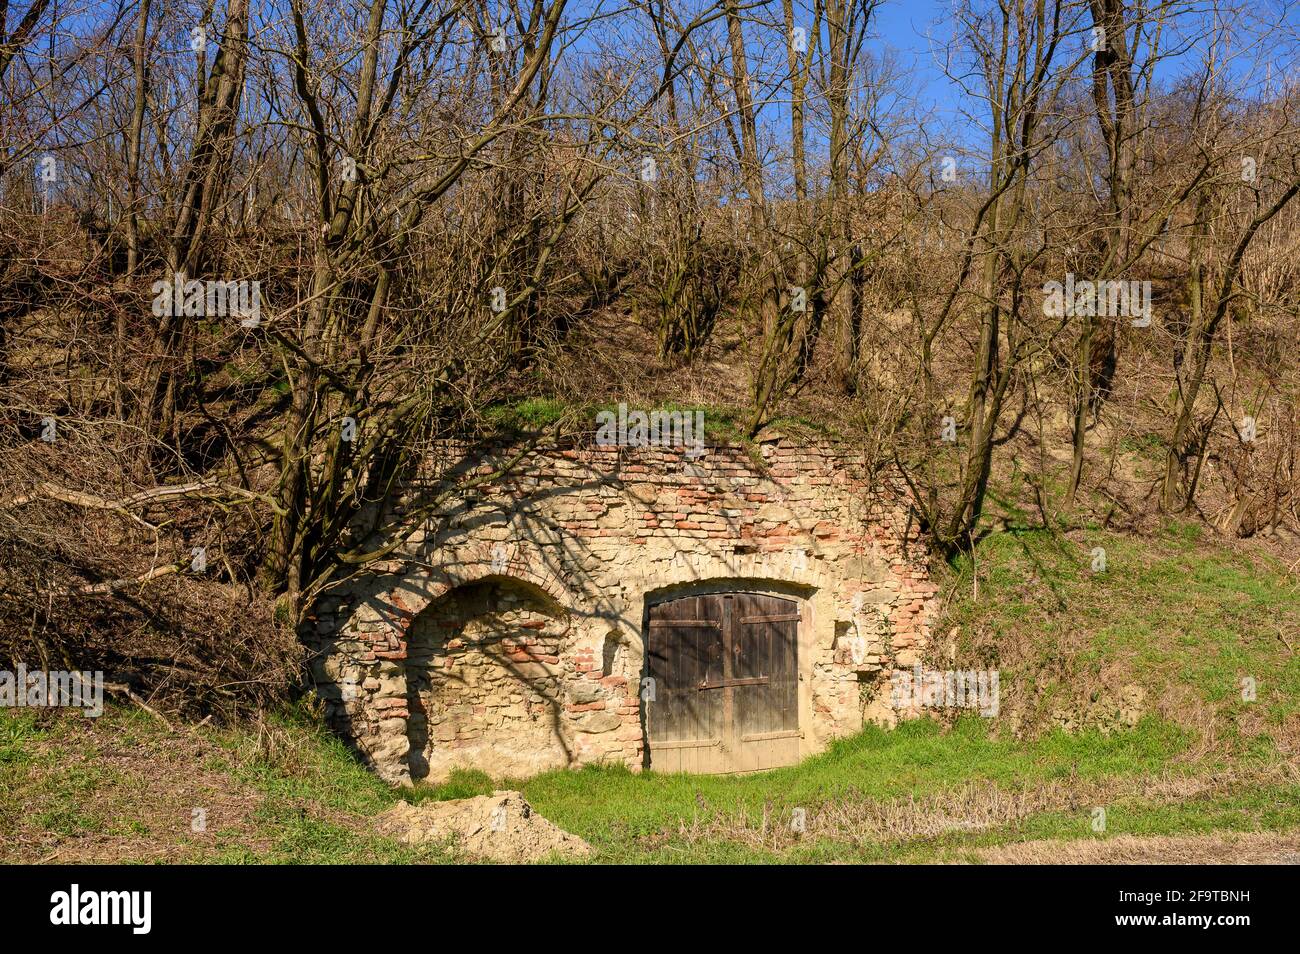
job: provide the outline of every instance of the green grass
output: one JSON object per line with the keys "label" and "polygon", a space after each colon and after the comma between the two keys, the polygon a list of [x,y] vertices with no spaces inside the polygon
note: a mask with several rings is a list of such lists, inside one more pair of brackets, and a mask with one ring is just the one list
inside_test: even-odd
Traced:
{"label": "green grass", "polygon": [[1300,786],[1249,786],[1241,792],[1210,797],[1195,797],[1172,804],[1160,804],[1138,800],[1127,800],[1105,805],[1106,819],[1105,832],[1093,832],[1091,811],[1037,813],[1014,825],[997,827],[976,833],[957,833],[929,839],[871,847],[859,854],[855,860],[924,862],[961,855],[977,848],[988,848],[1040,840],[1102,840],[1127,835],[1141,837],[1203,835],[1228,832],[1290,831],[1300,828]]}
{"label": "green grass", "polygon": [[31,757],[30,741],[38,734],[35,725],[35,713],[29,710],[17,709],[0,712],[0,773],[6,764],[15,765],[27,762]]}
{"label": "green grass", "polygon": [[[207,840],[182,834],[172,859],[221,863],[436,863],[454,860],[446,845],[405,846],[374,831],[372,818],[399,800],[469,797],[500,787],[520,788],[539,813],[593,843],[597,863],[708,862],[924,861],[952,852],[1039,838],[1094,838],[1087,807],[1037,812],[1010,824],[917,837],[767,837],[760,835],[765,815],[771,831],[785,826],[793,808],[804,808],[810,818],[848,806],[900,804],[961,791],[1031,792],[1044,784],[1066,791],[1157,776],[1191,779],[1204,766],[1185,760],[1193,734],[1150,717],[1128,732],[1049,733],[1031,742],[993,737],[985,720],[967,716],[946,730],[930,719],[909,723],[892,732],[874,728],[834,743],[826,753],[785,769],[745,776],[641,775],[616,766],[551,772],[526,780],[494,780],[479,772],[459,772],[443,785],[394,790],[360,767],[347,750],[302,710],[271,718],[262,729],[201,729],[172,733],[135,711],[110,708],[101,722],[89,728],[73,717],[35,721],[27,712],[0,712],[0,736],[9,755],[0,766],[0,819],[9,829],[40,833],[64,846],[103,833],[154,843],[176,838],[176,826],[138,815],[141,782],[82,761],[75,771],[61,771],[71,751],[90,745],[194,748],[194,734],[206,743],[200,769],[228,791],[253,792],[254,806],[242,823],[216,827]],[[1158,803],[1132,799],[1108,802],[1108,836],[1300,828],[1300,787],[1244,783],[1235,789]]]}
{"label": "green grass", "polygon": [[572,408],[564,402],[551,398],[534,397],[511,402],[492,405],[486,409],[485,416],[489,422],[505,431],[532,432],[542,430],[558,421]]}
{"label": "green grass", "polygon": [[524,795],[545,817],[591,841],[614,861],[636,861],[638,840],[703,816],[735,816],[758,824],[764,812],[786,815],[797,806],[811,813],[844,799],[890,800],[935,794],[970,783],[985,782],[1012,790],[1044,781],[1070,779],[1078,781],[1141,777],[1159,772],[1187,745],[1188,737],[1173,727],[1148,720],[1132,732],[1108,737],[1094,731],[1072,736],[1057,732],[1031,743],[990,738],[986,722],[973,717],[961,720],[946,733],[930,720],[913,721],[892,732],[872,727],[851,738],[835,741],[827,752],[786,769],[746,776],[711,776],[636,774],[620,767],[594,767],[543,774],[522,784]]}
{"label": "green grass", "polygon": [[[992,738],[986,720],[965,717],[948,730],[929,720],[909,723],[892,732],[874,728],[834,743],[826,753],[789,768],[747,776],[705,776],[644,774],[613,766],[551,772],[526,780],[492,779],[482,772],[458,771],[445,783],[397,791],[360,768],[344,747],[300,712],[274,720],[277,728],[294,739],[284,754],[230,764],[231,777],[254,785],[268,799],[258,813],[259,833],[272,839],[271,848],[254,852],[233,844],[208,860],[226,862],[390,863],[450,860],[442,847],[414,849],[377,836],[358,837],[357,832],[303,813],[301,804],[321,804],[361,815],[374,815],[400,799],[412,801],[472,797],[500,788],[519,788],[544,817],[592,842],[599,862],[645,863],[649,862],[750,863],[766,861],[921,860],[952,845],[975,846],[1042,837],[1092,837],[1087,814],[1035,816],[1016,826],[928,839],[866,844],[813,840],[775,850],[756,846],[747,839],[712,836],[703,839],[680,835],[681,826],[714,820],[758,826],[765,811],[773,818],[788,817],[790,808],[803,807],[810,815],[846,800],[890,801],[939,794],[969,784],[986,784],[1014,792],[1052,781],[1074,784],[1144,778],[1172,770],[1190,775],[1193,767],[1175,762],[1193,740],[1187,732],[1150,718],[1127,733],[1052,733],[1032,742]],[[1133,831],[1170,832],[1252,828],[1251,818],[1230,801],[1180,806],[1123,806],[1111,817],[1111,834]],[[1300,825],[1300,799],[1294,792],[1270,802],[1267,790],[1249,794],[1263,821],[1283,826]],[[237,731],[220,735],[233,752],[249,743]]]}
{"label": "green grass", "polygon": [[[1209,707],[1230,735],[1238,715],[1260,715],[1277,740],[1300,706],[1300,663],[1279,637],[1279,632],[1300,633],[1300,591],[1279,561],[1260,555],[1248,556],[1208,545],[1196,524],[1171,524],[1156,538],[1128,537],[1095,529],[1068,538],[1039,530],[993,533],[981,543],[974,557],[959,558],[947,586],[954,599],[937,631],[959,628],[958,656],[1001,668],[1003,694],[1044,692],[1043,705],[1067,704],[1070,689],[1103,681],[1114,690],[1121,680],[1144,688],[1153,707],[1165,700],[1165,717],[1192,725],[1200,707]],[[1256,701],[1242,699],[1243,678],[1255,680]],[[1093,572],[1093,550],[1105,549],[1105,572]],[[1043,710],[1033,716],[1045,721],[1052,713]]]}
{"label": "green grass", "polygon": [[213,732],[211,737],[230,752],[230,757],[214,759],[212,767],[257,790],[273,802],[290,803],[301,801],[343,812],[371,815],[393,803],[392,789],[360,764],[340,740],[308,722],[299,712],[271,717],[283,751],[248,755],[250,740],[238,731]]}
{"label": "green grass", "polygon": [[[507,433],[536,433],[554,424],[568,415],[581,426],[589,426],[594,433],[597,414],[601,412],[617,413],[617,403],[572,403],[553,398],[531,397],[516,401],[498,403],[487,408],[484,416],[491,425]],[[752,443],[746,432],[750,412],[747,408],[722,405],[694,404],[668,401],[652,404],[630,403],[630,410],[676,412],[687,414],[703,411],[705,440],[710,443],[732,444],[748,448]],[[809,439],[820,437],[844,437],[831,421],[795,416],[779,416],[771,420],[767,426],[785,431],[794,436]]]}
{"label": "green grass", "polygon": [[1148,461],[1154,461],[1162,458],[1166,450],[1164,438],[1159,433],[1151,433],[1143,435],[1124,436],[1120,439],[1118,447],[1121,452],[1141,458]]}

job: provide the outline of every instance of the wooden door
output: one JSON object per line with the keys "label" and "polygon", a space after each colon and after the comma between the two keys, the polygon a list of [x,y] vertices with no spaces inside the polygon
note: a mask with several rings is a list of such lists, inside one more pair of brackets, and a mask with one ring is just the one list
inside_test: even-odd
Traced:
{"label": "wooden door", "polygon": [[792,763],[799,758],[797,640],[800,608],[794,600],[749,593],[729,593],[684,597],[650,606],[647,637],[648,674],[654,681],[654,698],[645,700],[651,767],[657,771],[716,772],[754,771]]}

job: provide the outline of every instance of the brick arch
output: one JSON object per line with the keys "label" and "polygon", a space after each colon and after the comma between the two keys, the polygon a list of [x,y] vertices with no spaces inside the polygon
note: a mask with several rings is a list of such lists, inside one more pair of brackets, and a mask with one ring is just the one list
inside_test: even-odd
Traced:
{"label": "brick arch", "polygon": [[734,575],[730,574],[685,580],[675,583],[669,583],[646,590],[640,594],[643,609],[649,605],[681,597],[753,590],[764,591],[803,603],[817,600],[820,591],[817,587],[774,577]]}
{"label": "brick arch", "polygon": [[[499,544],[506,547],[504,555],[496,543],[474,543],[451,553],[448,558],[435,563],[412,560],[388,565],[377,593],[370,600],[379,621],[364,632],[351,629],[371,646],[372,659],[400,663],[408,658],[410,629],[417,618],[429,607],[456,589],[491,580],[516,583],[539,596],[565,618],[577,606],[574,595],[550,571],[534,569],[545,565],[536,549],[525,545]],[[408,766],[409,747],[404,734],[387,739],[382,755],[377,756],[365,742],[357,744],[387,780],[404,783],[411,781]],[[372,691],[371,705],[380,718],[409,720],[405,672],[391,676]]]}
{"label": "brick arch", "polygon": [[430,605],[457,588],[492,579],[516,582],[538,592],[566,613],[575,606],[575,596],[543,563],[540,553],[534,548],[519,544],[482,542],[456,550],[451,559],[432,564],[410,562],[393,573],[394,584],[385,594],[387,601],[396,611],[392,624],[395,638],[403,644],[411,622]]}
{"label": "brick arch", "polygon": [[662,590],[705,583],[738,580],[773,583],[821,590],[826,584],[828,578],[822,563],[809,548],[804,551],[802,558],[796,555],[796,550],[746,554],[727,553],[719,555],[703,553],[691,554],[679,551],[679,558],[668,562],[642,581],[641,591],[647,596]]}
{"label": "brick arch", "polygon": [[523,583],[539,590],[566,611],[574,605],[576,599],[564,583],[545,565],[541,552],[536,547],[508,542],[483,542],[471,545],[457,552],[456,559],[441,564],[434,572],[434,578],[442,576],[440,596],[454,588],[492,578],[508,579]]}

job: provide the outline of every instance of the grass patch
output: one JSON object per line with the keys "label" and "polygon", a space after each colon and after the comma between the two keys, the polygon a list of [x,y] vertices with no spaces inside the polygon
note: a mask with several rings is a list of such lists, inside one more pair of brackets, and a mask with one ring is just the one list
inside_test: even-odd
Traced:
{"label": "grass patch", "polygon": [[296,709],[268,716],[259,732],[251,733],[237,729],[213,732],[211,737],[230,755],[215,760],[214,767],[247,784],[274,802],[304,802],[338,811],[366,815],[378,813],[399,799],[396,791],[365,768],[339,739],[330,733],[306,710]]}
{"label": "grass patch", "polygon": [[[1207,712],[1224,740],[1238,735],[1239,724],[1247,729],[1234,755],[1259,731],[1268,732],[1275,745],[1289,745],[1300,705],[1300,664],[1278,634],[1300,631],[1300,592],[1282,564],[1268,556],[1250,556],[1210,545],[1195,524],[1172,523],[1154,539],[1129,537],[1094,529],[1067,537],[1041,530],[1010,531],[990,534],[972,555],[957,559],[947,586],[953,598],[936,632],[958,631],[957,654],[964,664],[1000,668],[1003,697],[1029,728],[1041,730],[1072,709],[1086,717],[1090,704],[1131,684],[1145,691],[1146,707],[1167,720],[1204,730]],[[1255,701],[1242,698],[1247,679],[1254,680]]]}
{"label": "grass patch", "polygon": [[[1192,732],[1150,717],[1129,732],[1052,732],[1032,741],[994,737],[987,721],[967,716],[946,729],[930,719],[909,723],[892,732],[872,727],[793,767],[747,776],[642,775],[617,766],[551,772],[526,780],[492,779],[480,772],[458,772],[443,784],[396,790],[370,774],[303,709],[267,718],[262,725],[171,732],[139,713],[110,708],[94,725],[76,715],[34,720],[29,713],[0,712],[0,736],[17,755],[2,766],[7,784],[0,786],[0,819],[41,857],[57,849],[61,860],[73,860],[107,838],[115,860],[157,860],[228,863],[439,863],[455,860],[445,845],[406,846],[376,832],[373,818],[399,800],[463,798],[518,787],[543,816],[593,843],[597,863],[727,863],[932,860],[946,853],[1043,838],[1091,838],[1088,801],[1052,809],[1053,798],[1102,786],[1137,786],[1157,776],[1177,790],[1186,781],[1190,795],[1161,800],[1124,796],[1108,800],[1108,836],[1300,828],[1300,788],[1246,781],[1231,789],[1197,787],[1201,764],[1177,760],[1195,742]],[[189,805],[208,804],[202,794],[171,798],[180,773],[241,801],[242,815],[218,804],[209,812],[210,833],[194,834],[188,828]],[[1026,812],[980,814],[987,800],[1046,791],[1057,794]],[[955,817],[953,830],[910,832],[912,818],[942,818]],[[804,809],[813,827],[802,837],[789,831],[794,808]],[[142,770],[107,759],[125,751],[137,753]],[[881,833],[859,819],[901,824],[903,831]],[[829,831],[816,828],[821,819],[843,816]],[[985,819],[984,826],[962,827],[965,816]]]}
{"label": "grass patch", "polygon": [[636,774],[620,767],[588,767],[581,770],[546,773],[522,784],[524,795],[545,817],[593,842],[602,852],[602,860],[631,861],[643,852],[639,843],[666,832],[726,815],[756,825],[764,815],[787,817],[796,806],[812,814],[844,799],[882,801],[933,794],[972,782],[992,783],[1012,789],[1058,779],[1093,780],[1121,777],[1139,777],[1160,772],[1189,742],[1187,734],[1170,725],[1147,719],[1133,732],[1107,736],[1095,731],[1072,736],[1057,732],[1031,743],[991,738],[985,721],[966,717],[945,733],[932,720],[918,720],[891,731],[872,727],[851,738],[835,741],[827,752],[786,769],[746,776],[697,776],[678,774]]}
{"label": "grass patch", "polygon": [[485,410],[484,415],[488,422],[503,431],[527,433],[541,431],[557,422],[568,413],[579,409],[562,401],[552,398],[532,397],[517,401],[495,404]]}
{"label": "grass patch", "polygon": [[[614,403],[572,403],[553,398],[532,397],[521,400],[490,405],[484,412],[484,418],[492,427],[506,434],[532,434],[542,431],[568,416],[581,428],[596,433],[596,415],[604,411],[618,415],[618,405]],[[746,408],[723,405],[696,404],[668,401],[655,403],[630,402],[629,411],[678,413],[689,416],[702,411],[704,418],[704,438],[706,443],[731,445],[752,448],[753,444],[747,433],[749,412]],[[843,438],[844,434],[829,421],[808,417],[783,416],[774,418],[765,426],[783,431],[798,439],[813,440],[824,437]]]}

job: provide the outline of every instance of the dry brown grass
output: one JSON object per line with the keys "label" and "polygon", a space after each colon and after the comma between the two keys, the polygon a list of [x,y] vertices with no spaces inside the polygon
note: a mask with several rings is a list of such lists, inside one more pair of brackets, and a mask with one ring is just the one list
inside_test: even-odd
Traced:
{"label": "dry brown grass", "polygon": [[1184,836],[1138,836],[1124,835],[1102,840],[1043,840],[974,850],[964,859],[990,864],[1024,864],[1113,865],[1136,864],[1226,864],[1235,865],[1300,864],[1300,833],[1250,832]]}
{"label": "dry brown grass", "polygon": [[1300,763],[1286,762],[1255,769],[1237,769],[1195,776],[1167,774],[1158,777],[1093,781],[1068,778],[1038,784],[1031,788],[1010,790],[988,782],[972,783],[938,794],[879,802],[850,794],[807,811],[804,832],[794,830],[788,810],[778,813],[766,807],[757,820],[744,813],[702,812],[689,822],[682,820],[675,834],[689,844],[724,840],[772,851],[788,850],[804,840],[820,838],[860,846],[928,839],[961,832],[974,832],[1014,826],[1033,816],[1048,813],[1076,813],[1085,819],[1093,807],[1130,803],[1159,806],[1232,795],[1256,786],[1300,783]]}

